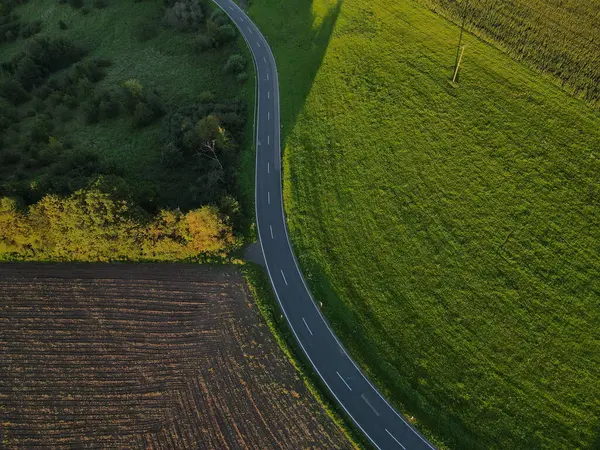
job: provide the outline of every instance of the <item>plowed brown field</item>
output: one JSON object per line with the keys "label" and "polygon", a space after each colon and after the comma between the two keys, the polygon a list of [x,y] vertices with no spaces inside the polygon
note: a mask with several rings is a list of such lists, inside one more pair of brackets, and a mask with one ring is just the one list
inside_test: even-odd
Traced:
{"label": "plowed brown field", "polygon": [[159,264],[145,265],[0,264],[0,448],[78,448],[261,449],[352,448],[344,436],[310,395],[264,324],[240,274],[235,268]]}

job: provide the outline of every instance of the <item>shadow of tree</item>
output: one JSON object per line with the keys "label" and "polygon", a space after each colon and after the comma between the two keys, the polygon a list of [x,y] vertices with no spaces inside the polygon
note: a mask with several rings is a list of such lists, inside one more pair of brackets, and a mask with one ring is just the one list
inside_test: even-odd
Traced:
{"label": "shadow of tree", "polygon": [[255,0],[249,8],[249,14],[269,43],[275,56],[279,76],[282,136],[282,148],[285,148],[285,141],[303,107],[322,62],[344,0],[331,0],[327,10],[314,11],[313,0],[296,0],[292,2],[282,2],[278,0]]}

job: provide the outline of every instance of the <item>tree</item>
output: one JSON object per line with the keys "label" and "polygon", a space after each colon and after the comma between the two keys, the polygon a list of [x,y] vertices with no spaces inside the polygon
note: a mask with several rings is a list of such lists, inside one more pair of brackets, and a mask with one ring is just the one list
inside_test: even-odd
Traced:
{"label": "tree", "polygon": [[154,120],[155,116],[154,112],[148,104],[144,102],[139,102],[136,107],[133,116],[133,125],[138,128],[150,124]]}
{"label": "tree", "polygon": [[186,214],[185,219],[187,224],[189,241],[188,246],[195,252],[216,252],[224,250],[233,242],[233,236],[231,228],[224,219],[219,216],[218,209],[213,206],[203,206],[202,208],[190,211]]}
{"label": "tree", "polygon": [[29,99],[29,96],[27,92],[24,88],[22,84],[13,78],[5,78],[0,81],[0,95],[10,102],[14,105],[18,105]]}
{"label": "tree", "polygon": [[204,11],[200,0],[179,0],[166,10],[164,20],[167,25],[185,31],[196,29],[200,26],[204,17]]}
{"label": "tree", "polygon": [[195,124],[194,130],[196,134],[202,143],[210,142],[217,139],[219,135],[220,131],[220,124],[219,120],[216,115],[212,114],[200,120]]}
{"label": "tree", "polygon": [[245,59],[239,54],[232,54],[228,59],[224,67],[224,72],[237,74],[241,72],[245,69],[246,63]]}

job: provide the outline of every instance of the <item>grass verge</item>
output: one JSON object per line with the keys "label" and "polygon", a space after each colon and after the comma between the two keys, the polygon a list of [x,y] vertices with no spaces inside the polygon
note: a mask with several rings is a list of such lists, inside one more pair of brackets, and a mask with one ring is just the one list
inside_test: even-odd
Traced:
{"label": "grass verge", "polygon": [[247,281],[260,312],[280,347],[288,358],[311,393],[321,404],[328,415],[343,431],[354,446],[359,449],[371,449],[371,445],[338,405],[330,397],[326,387],[312,368],[296,341],[276,299],[266,272],[262,267],[255,263],[245,262],[240,268]]}

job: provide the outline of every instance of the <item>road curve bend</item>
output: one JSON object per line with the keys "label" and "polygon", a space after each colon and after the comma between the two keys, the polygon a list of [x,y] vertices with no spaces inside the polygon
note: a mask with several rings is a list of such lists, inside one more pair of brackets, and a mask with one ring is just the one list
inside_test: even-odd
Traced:
{"label": "road curve bend", "polygon": [[267,41],[256,26],[232,0],[213,0],[232,20],[245,38],[253,56],[257,79],[255,112],[256,158],[255,202],[257,230],[268,272],[274,291],[287,320],[297,340],[313,367],[339,404],[375,447],[382,450],[434,450],[433,446],[392,407],[366,377],[349,356],[312,298],[295,258],[289,238],[283,209],[278,75],[275,60]]}

